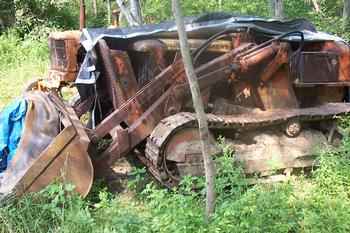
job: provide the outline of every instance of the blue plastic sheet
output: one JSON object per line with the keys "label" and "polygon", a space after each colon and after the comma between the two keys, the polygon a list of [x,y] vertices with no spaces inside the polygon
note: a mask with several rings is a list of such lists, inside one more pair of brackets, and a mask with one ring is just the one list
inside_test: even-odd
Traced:
{"label": "blue plastic sheet", "polygon": [[16,152],[18,145],[20,141],[24,125],[25,118],[27,109],[27,105],[26,101],[22,99],[23,100],[18,100],[14,102],[5,108],[0,114],[0,172],[6,171],[7,166],[13,158]]}

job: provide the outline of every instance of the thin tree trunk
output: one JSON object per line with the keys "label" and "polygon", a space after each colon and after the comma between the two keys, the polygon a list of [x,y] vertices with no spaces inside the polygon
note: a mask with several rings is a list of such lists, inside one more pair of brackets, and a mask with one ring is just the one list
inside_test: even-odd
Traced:
{"label": "thin tree trunk", "polygon": [[132,26],[136,26],[140,24],[134,19],[134,18],[130,11],[125,5],[124,1],[122,0],[116,0],[116,2],[120,9],[121,13],[126,19],[129,25]]}
{"label": "thin tree trunk", "polygon": [[270,13],[272,17],[279,19],[283,19],[284,15],[283,10],[283,0],[270,0]]}
{"label": "thin tree trunk", "polygon": [[206,115],[204,111],[204,107],[198,83],[197,78],[195,73],[189,48],[187,35],[185,29],[184,21],[180,5],[178,0],[172,0],[172,5],[173,11],[175,18],[179,37],[181,52],[186,73],[188,81],[190,86],[192,97],[193,103],[198,121],[200,138],[205,171],[206,179],[206,220],[208,221],[210,217],[213,213],[215,208],[215,193],[214,186],[215,170],[214,163],[212,159],[209,155],[209,151],[210,145],[208,124]]}
{"label": "thin tree trunk", "polygon": [[270,16],[274,17],[275,15],[275,0],[269,0],[269,4]]}
{"label": "thin tree trunk", "polygon": [[97,4],[96,0],[92,0],[93,4],[93,9],[94,15],[96,18],[97,14]]}
{"label": "thin tree trunk", "polygon": [[343,15],[343,24],[344,30],[348,29],[350,24],[350,0],[344,0]]}
{"label": "thin tree trunk", "polygon": [[130,11],[134,18],[138,23],[140,26],[143,23],[141,11],[140,1],[138,0],[130,0]]}
{"label": "thin tree trunk", "polygon": [[0,31],[2,27],[7,27],[13,25],[15,22],[15,2],[13,0],[9,1],[0,1]]}
{"label": "thin tree trunk", "polygon": [[80,0],[80,19],[79,21],[80,25],[79,27],[81,32],[86,26],[86,15],[85,4],[85,0]]}
{"label": "thin tree trunk", "polygon": [[111,18],[112,17],[111,13],[112,15],[111,10],[111,4],[110,0],[108,0],[106,1],[107,7],[107,21],[108,25],[111,25]]}
{"label": "thin tree trunk", "polygon": [[312,0],[313,5],[316,12],[319,13],[320,11],[320,7],[317,1],[318,0]]}
{"label": "thin tree trunk", "polygon": [[223,0],[218,0],[219,11],[220,10],[222,10],[223,6]]}
{"label": "thin tree trunk", "polygon": [[276,0],[276,15],[275,13],[276,18],[281,19],[285,18],[284,17],[283,6],[283,0]]}
{"label": "thin tree trunk", "polygon": [[125,17],[123,13],[120,11],[118,19],[119,25],[118,24],[119,28],[123,23]]}

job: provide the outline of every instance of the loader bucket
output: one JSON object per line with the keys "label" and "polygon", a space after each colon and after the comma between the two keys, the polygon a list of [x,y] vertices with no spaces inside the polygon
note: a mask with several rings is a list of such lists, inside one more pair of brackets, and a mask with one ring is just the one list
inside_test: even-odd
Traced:
{"label": "loader bucket", "polygon": [[93,169],[91,161],[87,151],[89,141],[88,137],[74,111],[65,105],[54,95],[36,91],[37,92],[27,92],[24,96],[27,102],[28,109],[26,115],[24,128],[21,139],[14,157],[3,174],[0,183],[0,192],[2,196],[6,196],[14,194],[18,196],[28,192],[35,192],[40,190],[53,182],[65,182],[75,185],[75,190],[83,196],[86,196],[91,187],[93,179]]}

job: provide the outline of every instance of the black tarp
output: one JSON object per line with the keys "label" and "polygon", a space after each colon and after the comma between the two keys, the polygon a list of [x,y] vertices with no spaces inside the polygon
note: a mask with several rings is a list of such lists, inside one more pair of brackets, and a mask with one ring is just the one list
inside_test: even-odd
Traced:
{"label": "black tarp", "polygon": [[[248,30],[253,33],[259,33],[269,37],[280,35],[292,31],[302,31],[305,35],[305,40],[309,41],[322,40],[340,40],[342,39],[322,32],[317,32],[316,28],[308,21],[304,19],[299,19],[287,21],[281,21],[248,16],[230,17],[205,21],[205,17],[202,16],[198,18],[190,19],[186,19],[186,30],[190,38],[207,38],[216,33],[226,30]],[[89,47],[94,45],[100,38],[117,39],[129,39],[142,37],[147,38],[157,37],[168,38],[177,38],[177,33],[176,26],[173,21],[169,21],[158,24],[149,24],[136,27],[130,27],[110,29],[106,28],[94,28],[84,29],[82,37],[82,42],[87,40],[91,43]],[[286,39],[293,40],[300,39],[298,37],[290,37]]]}
{"label": "black tarp", "polygon": [[[186,18],[186,30],[189,38],[200,38],[204,39],[222,31],[227,30],[237,31],[240,30],[246,31],[247,29],[251,33],[268,38],[272,38],[292,31],[299,31],[303,32],[305,41],[344,41],[340,38],[323,32],[318,32],[314,26],[308,21],[303,19],[299,19],[287,21],[280,21],[272,19],[268,19],[251,16],[233,16],[226,13],[224,14],[211,14],[194,18]],[[93,83],[97,76],[93,73],[94,67],[91,60],[91,52],[99,39],[106,39],[107,41],[116,40],[129,40],[147,38],[177,38],[177,31],[175,23],[171,21],[158,24],[149,24],[136,27],[130,27],[110,29],[106,28],[88,28],[83,30],[81,42],[87,52],[87,56],[85,59],[78,76],[77,83]],[[296,41],[300,40],[300,36],[288,36],[283,40]]]}

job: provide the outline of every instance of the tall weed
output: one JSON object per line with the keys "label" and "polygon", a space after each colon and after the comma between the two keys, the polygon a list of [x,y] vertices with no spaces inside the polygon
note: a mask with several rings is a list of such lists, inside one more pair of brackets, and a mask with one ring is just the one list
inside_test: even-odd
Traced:
{"label": "tall weed", "polygon": [[[249,186],[246,181],[241,169],[232,162],[233,153],[227,150],[224,155],[217,159],[218,176],[216,178],[218,197],[216,204],[216,211],[209,224],[204,223],[204,204],[203,191],[193,192],[193,182],[200,184],[204,181],[199,178],[186,178],[179,188],[172,190],[160,188],[154,183],[148,183],[141,193],[135,197],[126,194],[113,196],[104,187],[94,191],[85,201],[71,193],[72,186],[54,185],[39,193],[28,195],[21,199],[16,199],[5,204],[0,210],[0,232],[18,232],[22,233],[37,232],[62,232],[66,233],[93,232],[260,232],[311,232],[349,232],[350,205],[348,188],[344,188],[349,164],[344,157],[344,161],[335,163],[335,158],[340,158],[332,154],[324,153],[321,157],[320,169],[313,173],[314,179],[298,178],[293,179],[286,183]],[[339,156],[347,151],[343,149],[349,147],[349,140],[345,138],[343,146],[339,148]],[[143,182],[142,177],[135,175],[135,180],[130,187],[138,187],[135,182]],[[334,159],[328,160],[326,156]]]}
{"label": "tall weed", "polygon": [[0,36],[0,109],[8,103],[15,97],[20,95],[24,87],[27,85],[29,81],[39,77],[44,76],[48,66],[48,54],[47,37],[38,40],[34,39],[27,39],[23,40],[13,31],[11,30]]}

